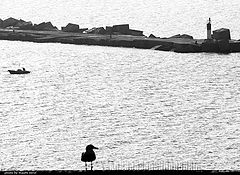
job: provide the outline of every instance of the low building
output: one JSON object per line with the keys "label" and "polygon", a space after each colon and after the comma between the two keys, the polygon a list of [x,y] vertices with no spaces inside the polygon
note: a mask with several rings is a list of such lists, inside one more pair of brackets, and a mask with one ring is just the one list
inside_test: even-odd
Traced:
{"label": "low building", "polygon": [[214,31],[213,32],[213,39],[220,40],[231,40],[230,31],[230,30],[225,28],[222,28],[218,29]]}

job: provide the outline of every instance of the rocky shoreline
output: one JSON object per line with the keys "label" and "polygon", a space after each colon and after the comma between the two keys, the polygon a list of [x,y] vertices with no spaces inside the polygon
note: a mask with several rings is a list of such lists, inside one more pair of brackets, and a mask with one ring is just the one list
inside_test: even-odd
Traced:
{"label": "rocky shoreline", "polygon": [[79,28],[79,25],[70,23],[65,27],[59,30],[49,22],[45,22],[33,25],[31,22],[27,22],[23,20],[18,20],[13,18],[9,18],[5,20],[0,20],[0,40],[6,40],[25,41],[43,43],[47,43],[51,42],[68,44],[91,45],[122,47],[149,49],[164,51],[172,51],[180,53],[195,53],[202,52],[225,53],[240,52],[240,41],[230,39],[230,33],[228,29],[220,29],[213,32],[213,39],[195,39],[191,36],[186,34],[180,35],[180,34],[167,38],[156,37],[152,34],[148,37],[143,35],[143,31],[130,29],[129,24],[125,24],[110,26],[89,29],[87,28]]}

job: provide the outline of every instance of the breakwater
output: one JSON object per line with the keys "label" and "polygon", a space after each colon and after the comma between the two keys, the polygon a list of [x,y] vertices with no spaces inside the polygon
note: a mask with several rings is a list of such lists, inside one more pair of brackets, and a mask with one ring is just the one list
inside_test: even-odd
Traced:
{"label": "breakwater", "polygon": [[54,42],[55,43],[73,44],[88,45],[95,45],[104,46],[123,47],[149,49],[164,51],[172,51],[182,53],[212,52],[217,53],[225,53],[240,52],[240,40],[235,40],[224,37],[225,33],[220,33],[223,31],[216,32],[216,39],[195,39],[191,36],[185,34],[183,35],[177,35],[167,38],[162,38],[151,35],[148,37],[143,35],[142,31],[130,29],[128,24],[111,26],[113,27],[107,26],[105,30],[103,27],[89,29],[85,28],[81,30],[78,25],[69,23],[66,27],[62,27],[62,30],[59,30],[49,22],[36,25],[32,25],[31,22],[26,22],[22,20],[18,20],[12,18],[2,21],[2,29],[0,29],[0,40],[11,40],[26,41],[42,43]]}
{"label": "breakwater", "polygon": [[94,34],[74,33],[58,31],[42,31],[24,30],[20,30],[0,29],[0,39],[3,40],[28,41],[30,42],[47,43],[49,42],[56,43],[72,44],[89,45],[109,46],[118,47],[125,47],[147,49],[151,49],[163,51],[171,51],[183,53],[211,52],[219,53],[223,53],[240,52],[240,41],[236,40],[229,40],[229,42],[222,46],[222,42],[213,41],[209,41],[202,39],[176,38],[151,38],[142,36],[120,35],[112,35]]}

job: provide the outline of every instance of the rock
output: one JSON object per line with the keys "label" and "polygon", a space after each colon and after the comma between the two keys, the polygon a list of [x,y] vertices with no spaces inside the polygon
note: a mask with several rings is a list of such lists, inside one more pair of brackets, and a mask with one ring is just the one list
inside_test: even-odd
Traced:
{"label": "rock", "polygon": [[149,38],[157,38],[155,35],[151,34],[150,33]]}
{"label": "rock", "polygon": [[62,27],[62,31],[67,32],[79,32],[79,25],[70,23],[65,27]]}
{"label": "rock", "polygon": [[85,31],[85,33],[92,34],[106,34],[106,30],[102,27],[96,28],[95,27],[91,29]]}
{"label": "rock", "polygon": [[109,34],[112,33],[122,35],[120,34],[127,35],[140,36],[144,36],[143,33],[143,31],[131,29],[129,29],[129,24],[122,24],[118,25],[113,25],[113,27],[111,27],[107,26],[106,29],[107,32],[105,33]]}
{"label": "rock", "polygon": [[3,28],[10,27],[8,26],[13,26],[13,27],[20,21],[16,19],[15,19],[11,17],[5,20],[3,20],[2,25]]}
{"label": "rock", "polygon": [[193,37],[189,35],[185,34],[181,35],[181,38],[192,39],[193,39]]}
{"label": "rock", "polygon": [[106,26],[106,34],[112,34],[113,32],[113,27],[109,26]]}
{"label": "rock", "polygon": [[100,28],[96,28],[95,33],[98,34],[106,34],[106,30],[102,27],[98,27]]}
{"label": "rock", "polygon": [[20,21],[14,26],[17,27],[20,29],[25,30],[32,30],[33,29],[33,25],[31,21],[27,22],[22,20],[18,20]]}
{"label": "rock", "polygon": [[122,24],[118,25],[113,25],[113,32],[117,32],[123,34],[128,34],[129,32],[129,24]]}
{"label": "rock", "polygon": [[225,28],[221,28],[221,29],[214,30],[213,33],[213,39],[220,40],[231,40],[230,31],[230,30]]}
{"label": "rock", "polygon": [[84,32],[90,34],[93,33],[94,33],[94,30],[96,30],[96,27],[89,29]]}
{"label": "rock", "polygon": [[180,38],[181,36],[182,35],[178,34],[170,37],[168,38]]}
{"label": "rock", "polygon": [[182,38],[189,39],[193,39],[193,37],[189,35],[185,34],[182,35],[179,34],[175,35],[169,38]]}
{"label": "rock", "polygon": [[42,31],[40,30],[45,31],[53,31],[58,30],[56,26],[53,26],[51,22],[43,22],[39,24],[34,24],[33,29],[35,30],[37,30]]}
{"label": "rock", "polygon": [[82,33],[87,30],[89,29],[87,28],[81,28],[80,27],[79,32]]}
{"label": "rock", "polygon": [[0,19],[0,28],[2,28],[2,25],[3,21],[4,20]]}
{"label": "rock", "polygon": [[144,36],[143,33],[143,31],[137,30],[129,29],[127,34],[129,35],[138,36]]}

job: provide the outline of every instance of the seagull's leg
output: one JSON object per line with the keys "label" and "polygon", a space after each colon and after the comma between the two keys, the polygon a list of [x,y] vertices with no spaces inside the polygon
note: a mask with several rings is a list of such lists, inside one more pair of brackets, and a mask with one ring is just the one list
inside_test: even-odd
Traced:
{"label": "seagull's leg", "polygon": [[87,172],[87,163],[85,161],[85,168]]}
{"label": "seagull's leg", "polygon": [[91,171],[93,167],[93,166],[91,161]]}

